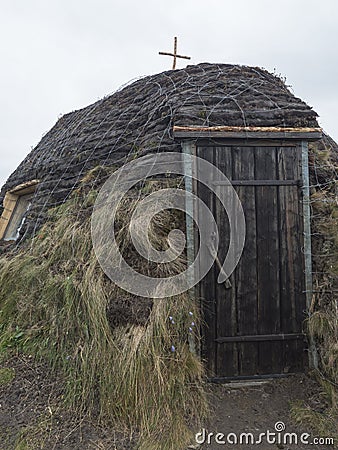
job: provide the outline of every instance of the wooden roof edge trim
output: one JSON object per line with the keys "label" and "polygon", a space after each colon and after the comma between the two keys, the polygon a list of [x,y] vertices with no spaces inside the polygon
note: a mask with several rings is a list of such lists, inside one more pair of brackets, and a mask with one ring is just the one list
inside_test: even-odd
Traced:
{"label": "wooden roof edge trim", "polygon": [[174,126],[173,129],[174,132],[251,132],[282,132],[289,133],[287,132],[312,133],[322,133],[322,128],[304,127],[269,127],[247,126],[215,126],[211,127],[191,126]]}
{"label": "wooden roof edge trim", "polygon": [[237,139],[248,140],[252,139],[269,140],[285,140],[302,141],[300,140],[313,141],[319,140],[323,137],[322,128],[308,128],[304,127],[300,128],[264,127],[184,127],[174,126],[173,131],[174,137],[180,139],[217,139]]}
{"label": "wooden roof edge trim", "polygon": [[15,194],[23,190],[36,186],[40,181],[41,180],[35,179],[34,179],[16,186],[8,191],[8,193],[13,194]]}

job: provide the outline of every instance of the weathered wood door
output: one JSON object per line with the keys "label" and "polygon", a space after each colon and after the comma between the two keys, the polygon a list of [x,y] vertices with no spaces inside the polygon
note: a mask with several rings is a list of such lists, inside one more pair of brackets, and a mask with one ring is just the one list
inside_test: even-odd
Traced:
{"label": "weathered wood door", "polygon": [[[306,307],[304,280],[303,234],[301,151],[300,144],[227,144],[217,146],[197,146],[197,155],[218,167],[231,181],[242,203],[246,222],[246,241],[240,262],[230,278],[231,287],[216,283],[219,269],[216,263],[200,284],[200,295],[202,300],[204,315],[203,342],[203,356],[206,360],[210,377],[225,378],[289,373],[303,371],[306,358],[305,344],[302,330]],[[227,215],[214,195],[203,186],[198,186],[198,194],[208,205],[216,219],[220,237],[218,256],[220,261],[224,261],[229,243],[229,226]],[[215,179],[215,189],[229,189],[217,184]]]}

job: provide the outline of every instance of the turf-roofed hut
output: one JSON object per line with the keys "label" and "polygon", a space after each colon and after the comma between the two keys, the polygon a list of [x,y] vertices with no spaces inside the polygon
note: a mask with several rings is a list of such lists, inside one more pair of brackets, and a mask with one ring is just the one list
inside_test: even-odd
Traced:
{"label": "turf-roofed hut", "polygon": [[[284,81],[260,68],[220,64],[200,64],[143,78],[92,105],[63,116],[13,173],[1,190],[0,233],[2,257],[0,263],[1,340],[4,350],[20,330],[19,348],[49,358],[67,379],[66,399],[80,412],[97,412],[103,420],[114,421],[139,429],[144,448],[159,448],[158,440],[162,439],[164,448],[174,448],[188,439],[193,423],[205,409],[202,378],[228,379],[287,375],[319,364],[331,381],[337,382],[335,363],[336,349],[337,251],[337,185],[338,153],[336,143],[320,131],[314,110],[290,92]],[[138,255],[126,226],[137,204],[152,191],[174,186],[191,191],[205,202],[215,217],[220,237],[218,255],[212,268],[194,289],[168,299],[139,298],[119,288],[101,270],[92,247],[90,223],[94,202],[102,185],[115,170],[144,156],[167,152],[185,153],[185,177],[173,177],[169,174],[139,183],[126,196],[117,212],[116,239],[136,270],[158,277],[167,277],[183,271],[199,245],[197,232],[183,213],[170,209],[159,213],[151,223],[148,238],[158,250],[167,250],[169,230],[178,228],[186,234],[187,249],[171,263],[159,264],[150,263]],[[230,180],[242,204],[246,225],[246,237],[242,256],[235,270],[219,284],[217,278],[229,247],[229,220],[214,195],[229,188],[217,179],[211,179],[209,188],[192,181],[187,170],[197,174],[200,169],[193,159],[195,155],[213,164]],[[192,204],[190,212],[198,218],[201,212]]]}

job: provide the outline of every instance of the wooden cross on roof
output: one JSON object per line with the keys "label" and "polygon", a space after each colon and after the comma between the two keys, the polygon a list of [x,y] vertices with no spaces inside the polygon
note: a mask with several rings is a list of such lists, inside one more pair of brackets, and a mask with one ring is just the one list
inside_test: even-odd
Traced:
{"label": "wooden cross on roof", "polygon": [[164,52],[159,52],[160,55],[172,56],[174,58],[173,61],[173,65],[172,70],[176,69],[176,64],[177,58],[187,59],[190,60],[191,58],[187,56],[179,55],[177,53],[177,37],[174,37],[174,53]]}

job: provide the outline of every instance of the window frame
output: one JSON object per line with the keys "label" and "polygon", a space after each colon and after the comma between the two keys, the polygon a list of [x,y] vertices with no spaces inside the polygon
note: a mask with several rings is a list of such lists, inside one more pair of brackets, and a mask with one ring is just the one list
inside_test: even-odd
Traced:
{"label": "window frame", "polygon": [[[0,240],[8,242],[15,242],[18,238],[6,238],[6,233],[13,219],[17,219],[15,213],[19,205],[20,199],[25,196],[34,193],[40,180],[32,180],[21,184],[6,192],[3,203],[3,210],[2,214],[0,218]],[[23,219],[25,218],[26,214],[29,209],[29,205],[22,214],[18,225],[17,230],[19,230],[23,223]]]}

